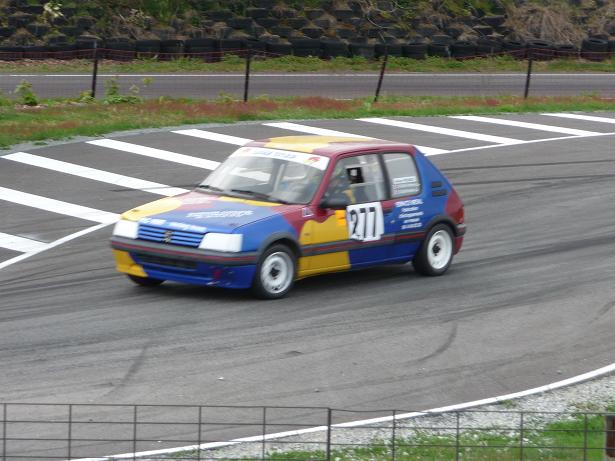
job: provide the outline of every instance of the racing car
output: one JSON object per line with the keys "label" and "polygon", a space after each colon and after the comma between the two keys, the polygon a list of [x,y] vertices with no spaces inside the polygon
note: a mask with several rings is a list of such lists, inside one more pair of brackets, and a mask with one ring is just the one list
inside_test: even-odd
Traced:
{"label": "racing car", "polygon": [[141,286],[155,286],[167,281],[239,289],[251,289],[258,298],[273,299],[285,297],[298,279],[320,274],[364,268],[376,265],[411,262],[418,273],[429,276],[440,276],[448,270],[455,254],[460,251],[466,229],[463,203],[450,182],[427,157],[412,145],[367,138],[308,136],[286,136],[250,142],[234,152],[192,191],[152,202],[123,213],[114,228],[111,245],[117,269]]}

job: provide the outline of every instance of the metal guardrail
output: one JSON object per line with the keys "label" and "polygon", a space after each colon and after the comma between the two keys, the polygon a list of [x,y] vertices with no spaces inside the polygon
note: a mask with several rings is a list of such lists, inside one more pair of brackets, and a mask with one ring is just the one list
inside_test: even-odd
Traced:
{"label": "metal guardrail", "polygon": [[5,403],[0,406],[0,461],[77,460],[113,459],[113,454],[122,454],[121,459],[228,460],[235,459],[258,460],[274,459],[322,461],[347,458],[396,461],[431,459],[445,460],[500,459],[525,461],[548,459],[588,461],[615,455],[615,414],[588,412],[564,413],[559,412],[493,411],[467,410],[446,413],[431,413],[391,411],[360,411],[313,407],[284,407],[176,405],[33,404]]}

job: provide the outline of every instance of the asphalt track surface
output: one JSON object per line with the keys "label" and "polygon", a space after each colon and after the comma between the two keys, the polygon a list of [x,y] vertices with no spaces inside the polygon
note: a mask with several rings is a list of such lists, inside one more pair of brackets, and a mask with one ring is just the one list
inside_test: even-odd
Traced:
{"label": "asphalt track surface", "polygon": [[[523,95],[526,81],[526,73],[387,73],[383,81],[382,95],[439,95],[443,96],[478,95]],[[317,95],[336,98],[354,98],[374,95],[378,80],[378,73],[327,74],[323,73],[252,73],[250,81],[250,96],[255,97],[260,95],[279,96],[308,96]],[[242,98],[244,91],[244,74],[118,74],[117,78],[122,92],[127,93],[133,84],[140,88],[140,95],[146,98],[156,98],[161,96],[203,98],[214,98],[223,93]],[[615,86],[612,75],[605,73],[534,73],[531,79],[530,94],[543,96],[592,94],[615,95]],[[73,97],[91,89],[91,74],[0,74],[0,91],[9,94],[24,79],[32,84],[34,92],[40,97]],[[105,82],[115,75],[101,73],[98,80],[97,94],[100,98],[105,93]],[[152,82],[145,87],[142,80],[148,77]]]}
{"label": "asphalt track surface", "polygon": [[[450,152],[430,157],[454,183],[465,203],[468,232],[463,248],[445,277],[422,278],[409,266],[389,266],[298,281],[287,300],[259,302],[246,293],[167,283],[153,290],[135,286],[114,270],[108,243],[111,229],[107,226],[9,265],[5,262],[20,255],[14,242],[0,249],[0,401],[6,402],[321,406],[365,410],[387,409],[420,410],[519,391],[571,377],[612,363],[615,320],[615,153],[615,113],[605,113],[601,122],[542,115],[506,115],[490,118],[506,124],[464,119],[398,117],[394,119],[429,127],[429,131],[351,120],[296,122],[302,125],[413,143]],[[0,187],[116,214],[161,196],[7,159],[6,151],[0,157]],[[207,170],[87,143],[77,142],[26,150],[37,156],[187,189],[207,174]],[[0,235],[20,236],[22,243],[51,242],[84,229],[93,229],[99,222],[39,209],[40,199],[27,206],[8,199],[0,193]],[[116,140],[221,162],[236,146],[166,131],[154,131],[137,134],[112,136]],[[253,124],[199,127],[212,133],[251,139],[300,133],[284,128]],[[485,135],[527,142],[515,145],[499,145]]]}

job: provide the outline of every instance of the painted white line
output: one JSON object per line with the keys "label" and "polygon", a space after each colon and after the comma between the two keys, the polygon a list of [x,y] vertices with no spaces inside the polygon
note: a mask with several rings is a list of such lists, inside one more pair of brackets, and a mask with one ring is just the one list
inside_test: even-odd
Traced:
{"label": "painted white line", "polygon": [[244,138],[221,134],[209,131],[202,130],[196,129],[187,129],[183,130],[172,131],[173,133],[195,137],[203,139],[211,140],[220,142],[228,144],[237,145],[241,146],[253,140]]}
{"label": "painted white line", "polygon": [[47,248],[47,243],[34,240],[13,235],[0,232],[0,248],[3,248],[18,252],[25,253],[32,251],[38,251],[43,250]]}
{"label": "painted white line", "polygon": [[14,203],[77,218],[107,224],[117,221],[119,215],[87,207],[28,193],[2,187],[0,187],[0,200],[8,201]]}
{"label": "painted white line", "polygon": [[465,131],[434,126],[383,118],[361,118],[356,120],[372,123],[420,131],[435,133],[445,135],[477,140],[499,144],[514,144],[524,142],[516,139],[489,135]]}
{"label": "painted white line", "polygon": [[[598,133],[590,135],[580,136],[566,136],[550,138],[539,139],[535,140],[524,141],[517,143],[509,144],[491,145],[475,147],[457,149],[448,151],[449,154],[453,153],[457,153],[474,151],[497,148],[512,146],[512,145],[516,146],[539,143],[556,141],[565,140],[573,140],[587,138],[600,137],[607,136],[611,136],[615,135],[615,132],[611,132],[609,133]],[[431,154],[434,155],[439,155],[437,154]]]}
{"label": "painted white line", "polygon": [[218,162],[168,151],[139,145],[105,138],[86,142],[86,143],[98,146],[158,159],[187,165],[210,170],[216,169],[220,163]]}
{"label": "painted white line", "polygon": [[543,113],[542,115],[554,117],[566,118],[571,119],[589,121],[595,122],[615,124],[615,118],[612,118],[593,116],[579,114],[559,113]]}
{"label": "painted white line", "polygon": [[102,223],[97,225],[90,227],[69,235],[47,244],[43,247],[37,249],[33,249],[28,252],[0,263],[0,270],[47,250],[54,248],[75,239],[108,226],[113,223]]}
{"label": "painted white line", "polygon": [[81,177],[92,180],[116,185],[125,188],[139,190],[165,196],[172,196],[187,192],[189,190],[178,188],[170,187],[166,185],[96,169],[22,152],[4,155],[2,158],[21,163]]}
{"label": "painted white line", "polygon": [[[442,407],[422,411],[405,413],[344,423],[334,424],[331,428],[348,428],[366,426],[398,420],[410,419],[422,416],[465,410],[471,408],[512,400],[554,390],[606,375],[615,371],[615,362],[599,369],[553,383],[523,391]],[[71,461],[103,461],[111,459],[123,459],[181,452],[199,449],[203,450],[230,446],[248,442],[257,442],[265,440],[271,440],[311,433],[328,431],[327,426],[317,426],[309,428],[234,439],[223,442],[211,442],[202,444],[132,453],[126,453],[106,456],[99,458],[84,458]]]}
{"label": "painted white line", "polygon": [[342,132],[340,131],[310,126],[301,124],[286,122],[274,122],[270,123],[263,123],[263,125],[287,130],[300,132],[310,134],[326,136],[351,137],[361,139],[375,139],[365,136]]}
{"label": "painted white line", "polygon": [[543,131],[573,135],[578,136],[582,136],[598,134],[597,132],[588,131],[555,126],[533,123],[510,120],[477,116],[450,116],[449,118],[479,122],[518,127]]}
{"label": "painted white line", "polygon": [[[325,136],[355,137],[359,139],[377,139],[369,137],[333,130],[286,122],[275,122],[273,123],[264,123],[263,125],[299,132]],[[423,154],[440,154],[448,152],[447,150],[440,149],[424,146],[415,145]]]}

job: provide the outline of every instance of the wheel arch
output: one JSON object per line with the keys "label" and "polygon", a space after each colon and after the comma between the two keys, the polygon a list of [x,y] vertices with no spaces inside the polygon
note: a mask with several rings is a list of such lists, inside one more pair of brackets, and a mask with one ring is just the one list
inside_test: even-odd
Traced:
{"label": "wheel arch", "polygon": [[262,242],[258,252],[259,258],[266,249],[275,244],[282,244],[290,248],[293,252],[297,260],[302,256],[302,252],[299,244],[295,237],[291,234],[287,232],[278,232],[270,235]]}

